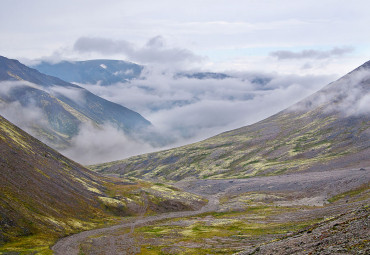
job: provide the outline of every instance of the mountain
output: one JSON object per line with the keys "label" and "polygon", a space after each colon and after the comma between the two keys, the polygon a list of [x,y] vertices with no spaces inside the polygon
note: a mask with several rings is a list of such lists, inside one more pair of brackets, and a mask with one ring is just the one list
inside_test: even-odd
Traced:
{"label": "mountain", "polygon": [[119,82],[126,82],[134,78],[138,78],[144,67],[133,63],[120,60],[107,60],[103,59],[101,60],[75,61],[63,61],[55,64],[46,62],[41,62],[40,64],[33,66],[37,70],[48,75],[58,77],[66,81],[71,82],[93,84],[99,83],[104,86],[113,84]]}
{"label": "mountain", "polygon": [[[28,129],[32,130],[33,134],[57,148],[68,146],[70,138],[78,133],[80,124],[85,123],[90,123],[96,126],[109,123],[130,134],[151,125],[149,121],[144,118],[138,113],[118,104],[113,103],[95,95],[87,90],[78,86],[64,81],[55,77],[43,74],[36,70],[28,67],[15,60],[8,59],[4,57],[0,57],[0,82],[2,81],[0,88],[0,100],[1,110],[3,113],[10,108],[35,108],[41,112],[47,120],[46,124],[40,122],[40,117],[28,123]],[[19,113],[11,112],[8,117],[16,118]]]}
{"label": "mountain", "polygon": [[100,221],[99,217],[107,216],[102,209],[97,198],[105,193],[104,181],[99,176],[76,163],[66,158],[27,134],[0,116],[0,226],[0,244],[10,241],[14,241],[17,237],[53,232],[52,236],[61,236],[74,231],[83,229]]}
{"label": "mountain", "polygon": [[199,197],[165,185],[159,185],[138,180],[131,180],[109,177],[104,177],[89,170],[62,155],[28,134],[0,116],[0,254],[51,254],[50,247],[58,238],[78,232],[122,221],[122,216],[142,214],[146,212],[155,213],[197,209],[206,202]]}
{"label": "mountain", "polygon": [[[139,78],[145,66],[125,61],[119,60],[95,59],[97,60],[75,61],[64,61],[57,63],[42,62],[32,67],[37,70],[48,75],[54,76],[66,81],[70,82],[86,84],[96,84],[98,83],[103,86],[108,86],[120,82],[125,83],[133,79]],[[202,79],[216,79],[218,80],[225,79],[233,77],[223,73],[205,72],[179,72],[174,75],[174,78]],[[260,82],[263,80],[259,78],[251,82]]]}
{"label": "mountain", "polygon": [[199,80],[208,79],[216,79],[220,80],[228,78],[231,78],[231,76],[222,73],[204,72],[197,72],[195,73],[177,73],[175,76],[175,78],[180,78],[185,77],[191,79],[201,79]]}
{"label": "mountain", "polygon": [[151,179],[180,180],[188,178],[244,178],[255,176],[277,175],[301,171],[322,171],[351,166],[358,167],[370,162],[370,111],[368,106],[370,101],[370,61],[302,101],[281,112],[255,124],[227,132],[197,143],[169,150],[138,156],[123,160],[90,167],[104,173],[117,173]]}

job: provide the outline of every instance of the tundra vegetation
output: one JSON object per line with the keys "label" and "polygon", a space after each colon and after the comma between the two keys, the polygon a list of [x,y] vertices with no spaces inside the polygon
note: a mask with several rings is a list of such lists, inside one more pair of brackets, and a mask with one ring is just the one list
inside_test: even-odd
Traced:
{"label": "tundra vegetation", "polygon": [[125,160],[90,166],[95,172],[89,170],[63,156],[0,117],[0,153],[1,174],[0,221],[1,227],[0,238],[2,254],[65,254],[68,247],[70,254],[231,254],[265,254],[272,250],[276,254],[336,253],[357,254],[369,254],[369,221],[370,117],[367,107],[363,108],[362,96],[368,95],[370,80],[368,73],[370,66],[369,62],[306,99],[279,113],[255,124],[227,132],[200,142],[174,149],[133,157]]}

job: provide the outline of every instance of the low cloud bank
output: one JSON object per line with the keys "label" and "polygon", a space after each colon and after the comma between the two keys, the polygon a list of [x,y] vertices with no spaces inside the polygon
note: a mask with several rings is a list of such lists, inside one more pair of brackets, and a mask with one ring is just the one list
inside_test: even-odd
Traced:
{"label": "low cloud bank", "polygon": [[358,70],[330,84],[318,92],[312,95],[303,101],[289,108],[292,111],[308,111],[318,107],[323,107],[322,109],[327,113],[332,114],[336,114],[338,113],[345,117],[350,116],[358,116],[370,113],[370,97],[367,86],[370,82],[370,71],[365,69],[363,70]]}
{"label": "low cloud bank", "polygon": [[[79,133],[71,139],[71,147],[61,152],[82,164],[91,164],[121,159],[131,156],[195,142],[234,128],[238,128],[259,121],[288,107],[320,89],[335,78],[331,76],[313,76],[283,75],[263,73],[227,73],[233,78],[219,79],[195,79],[177,76],[173,73],[166,71],[147,68],[143,73],[143,77],[128,83],[118,83],[111,86],[85,85],[81,86],[106,99],[123,105],[140,113],[154,125],[149,130],[139,135],[129,136],[108,123],[98,126],[86,122],[79,125]],[[33,121],[47,124],[47,119],[41,108],[37,109],[31,105],[23,107],[17,102],[10,106],[0,108],[0,113],[16,124],[32,133],[27,126]],[[75,101],[83,102],[83,98],[78,90],[72,88],[53,88],[49,93],[60,93],[69,97]],[[363,97],[358,104],[359,109],[366,111],[369,101],[369,97]],[[9,92],[9,83],[7,89],[3,86],[4,92]]]}
{"label": "low cloud bank", "polygon": [[124,134],[124,132],[109,124],[105,124],[98,127],[89,123],[85,123],[79,126],[80,129],[79,134],[72,138],[71,145],[68,149],[60,151],[65,155],[83,164],[91,164],[111,161],[135,155],[153,151],[155,150],[150,144],[136,140]]}
{"label": "low cloud bank", "polygon": [[270,53],[270,57],[271,56],[275,57],[280,60],[289,59],[327,59],[344,55],[353,51],[353,48],[349,47],[336,47],[330,50],[317,50],[311,49],[299,51],[299,52],[281,50],[283,51],[275,51]]}
{"label": "low cloud bank", "polygon": [[218,79],[192,79],[184,77],[177,77],[172,73],[160,72],[154,69],[146,69],[143,77],[124,84],[118,83],[108,87],[96,85],[79,85],[106,99],[126,106],[140,113],[153,124],[152,134],[163,138],[168,146],[181,145],[207,138],[225,131],[241,127],[261,120],[286,108],[318,90],[332,80],[333,76],[301,76],[269,74],[241,73],[229,73],[234,78]]}

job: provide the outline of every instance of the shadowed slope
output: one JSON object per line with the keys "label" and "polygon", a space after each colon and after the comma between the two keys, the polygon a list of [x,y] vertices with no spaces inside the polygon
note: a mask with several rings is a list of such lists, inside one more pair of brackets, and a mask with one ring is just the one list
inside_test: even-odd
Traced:
{"label": "shadowed slope", "polygon": [[1,222],[0,242],[11,241],[14,237],[42,233],[52,233],[57,236],[88,227],[91,223],[104,215],[96,198],[99,194],[103,194],[105,189],[97,175],[91,172],[74,162],[64,157],[13,125],[0,116],[0,191],[0,216]]}
{"label": "shadowed slope", "polygon": [[0,253],[4,251],[26,251],[31,252],[43,250],[50,252],[49,247],[57,238],[74,233],[112,223],[121,218],[115,217],[150,213],[156,213],[197,209],[205,203],[204,199],[168,186],[133,180],[101,176],[70,160],[26,133],[5,119],[0,116]]}

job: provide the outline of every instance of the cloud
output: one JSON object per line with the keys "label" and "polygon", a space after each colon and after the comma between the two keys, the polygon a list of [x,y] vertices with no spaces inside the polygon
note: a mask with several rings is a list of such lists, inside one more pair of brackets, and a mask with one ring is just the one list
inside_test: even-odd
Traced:
{"label": "cloud", "polygon": [[323,51],[310,49],[308,50],[303,50],[299,52],[287,51],[275,51],[270,53],[270,57],[271,56],[275,57],[280,60],[289,59],[328,59],[328,58],[341,56],[345,54],[349,53],[353,51],[353,48],[349,47],[337,47],[330,50],[321,50]]}
{"label": "cloud", "polygon": [[330,96],[332,98],[335,100],[336,104],[331,106],[329,109],[335,111],[339,111],[343,113],[347,116],[352,116],[368,114],[370,113],[370,95],[368,92],[368,86],[370,82],[370,71],[365,69],[366,70],[358,70],[341,79],[336,83],[329,85],[333,90]]}
{"label": "cloud", "polygon": [[0,114],[5,118],[14,124],[26,131],[30,133],[34,133],[33,127],[37,125],[37,126],[42,127],[47,127],[49,126],[46,115],[43,113],[42,109],[30,103],[27,107],[23,106],[18,102],[5,103],[0,101]]}
{"label": "cloud", "polygon": [[70,148],[60,151],[65,155],[83,164],[91,164],[111,161],[143,153],[154,151],[154,148],[147,143],[141,142],[133,139],[126,135],[120,130],[107,123],[98,127],[92,125],[88,123],[85,123],[79,126],[80,132],[72,138],[71,144]]}
{"label": "cloud", "polygon": [[0,81],[0,97],[1,95],[3,96],[7,95],[14,89],[27,86],[30,87],[37,89],[42,90],[42,87],[33,83],[27,81],[23,81],[23,80],[21,81]]}
{"label": "cloud", "polygon": [[[106,99],[123,105],[138,112],[154,125],[140,135],[129,136],[118,130],[108,123],[100,126],[92,126],[89,122],[79,125],[79,134],[72,138],[71,147],[61,152],[79,162],[89,164],[120,159],[134,155],[182,145],[201,140],[228,130],[238,128],[259,121],[280,111],[319,89],[333,79],[331,76],[314,76],[282,75],[267,73],[240,72],[228,73],[231,77],[223,79],[196,79],[175,76],[175,73],[147,67],[144,72],[144,76],[139,79],[124,83],[118,83],[108,87],[98,85],[82,85],[88,90]],[[32,107],[23,107],[19,105],[12,110],[8,109],[7,116],[22,128],[32,131],[29,127],[35,121],[43,122],[48,125],[47,119],[40,109]],[[80,91],[73,88],[53,88],[48,93],[60,93],[77,102],[83,100]],[[9,91],[6,86],[0,86],[5,90]],[[30,111],[37,113],[34,118]],[[20,85],[25,83],[13,82]],[[20,116],[19,120],[14,116]],[[151,42],[156,44],[161,42]],[[29,86],[38,86],[33,84]]]}
{"label": "cloud", "polygon": [[362,69],[355,71],[328,85],[318,92],[310,96],[303,101],[289,108],[290,111],[308,111],[321,106],[323,111],[329,114],[339,114],[346,117],[351,116],[357,116],[369,114],[370,112],[369,108],[370,98],[367,87],[370,82],[370,71],[365,69]]}
{"label": "cloud", "polygon": [[85,94],[86,91],[84,89],[73,87],[51,86],[48,90],[46,91],[55,96],[62,95],[70,99],[76,103],[82,105],[83,105],[86,103]]}
{"label": "cloud", "polygon": [[256,73],[231,73],[233,77],[220,80],[214,79],[192,79],[184,77],[177,77],[172,73],[159,72],[155,70],[146,69],[145,75],[142,79],[134,80],[124,84],[119,83],[108,87],[96,85],[82,85],[87,89],[104,98],[123,105],[140,113],[154,125],[151,134],[166,138],[167,146],[181,145],[207,138],[225,131],[247,125],[263,119],[286,108],[321,88],[334,78],[330,76],[312,76],[284,75]]}
{"label": "cloud", "polygon": [[125,40],[115,40],[99,37],[80,37],[75,43],[73,47],[74,50],[81,53],[88,53],[93,52],[108,55],[123,54],[132,61],[136,61],[141,63],[174,64],[194,62],[202,61],[202,57],[196,55],[189,50],[182,48],[171,48],[166,46],[166,42],[162,36],[157,36],[148,40],[144,46],[138,46]]}

